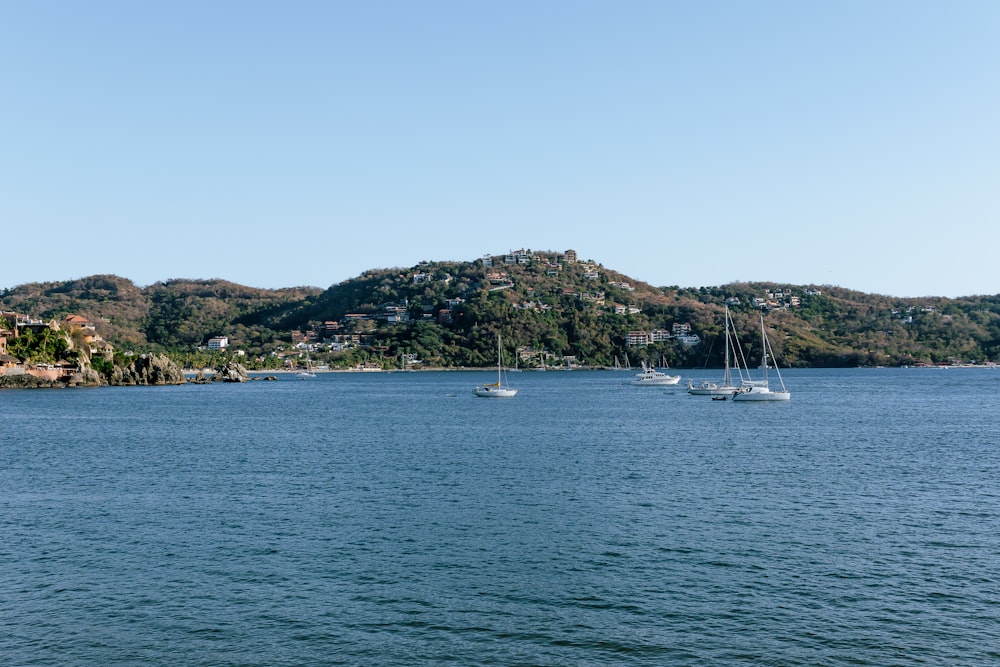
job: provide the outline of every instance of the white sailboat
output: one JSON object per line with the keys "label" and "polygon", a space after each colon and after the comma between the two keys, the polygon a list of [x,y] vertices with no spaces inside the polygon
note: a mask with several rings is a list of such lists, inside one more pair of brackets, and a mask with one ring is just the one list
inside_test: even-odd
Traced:
{"label": "white sailboat", "polygon": [[475,396],[482,397],[509,398],[514,397],[519,390],[508,387],[502,364],[502,354],[501,339],[498,333],[497,342],[498,353],[497,374],[497,382],[484,384],[476,387],[473,391]]}
{"label": "white sailboat", "polygon": [[[738,349],[738,341],[731,329],[731,317],[726,305],[725,310],[725,336],[724,340],[725,348],[725,357],[724,376],[721,384],[705,380],[695,385],[689,378],[688,383],[688,393],[692,395],[728,396],[737,393],[744,382],[743,371],[738,361],[742,351]],[[736,359],[736,368],[740,377],[741,385],[735,385],[732,380],[732,359]]]}
{"label": "white sailboat", "polygon": [[733,401],[790,401],[790,392],[786,389],[776,363],[774,369],[778,378],[781,390],[772,390],[769,385],[768,373],[769,367],[768,359],[774,356],[767,338],[763,320],[763,312],[760,317],[762,346],[762,362],[763,380],[745,380],[737,393],[733,395]]}
{"label": "white sailboat", "polygon": [[315,378],[316,374],[313,370],[310,358],[309,352],[310,351],[306,350],[306,363],[305,370],[298,372],[295,376],[301,379],[308,379]]}

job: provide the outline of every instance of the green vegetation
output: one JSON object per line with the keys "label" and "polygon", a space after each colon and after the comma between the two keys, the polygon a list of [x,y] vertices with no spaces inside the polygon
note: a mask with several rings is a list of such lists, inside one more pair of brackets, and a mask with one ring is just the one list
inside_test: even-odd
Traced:
{"label": "green vegetation", "polygon": [[65,360],[74,360],[78,357],[76,352],[69,354],[71,343],[68,335],[60,330],[46,328],[38,332],[26,329],[21,335],[9,342],[8,347],[8,354],[31,363],[40,364],[53,364]]}
{"label": "green vegetation", "polygon": [[[312,343],[311,361],[344,368],[367,362],[395,368],[407,358],[421,360],[423,367],[485,367],[494,363],[496,334],[502,331],[507,360],[517,359],[520,366],[561,365],[573,357],[581,365],[609,366],[627,356],[632,363],[665,359],[673,367],[722,366],[722,312],[727,299],[739,299],[730,309],[753,364],[760,352],[754,348],[758,311],[753,300],[770,298],[765,317],[779,362],[786,365],[824,367],[996,361],[1000,358],[1000,296],[905,299],[856,292],[836,287],[743,283],[697,288],[656,288],[595,264],[561,262],[557,253],[532,253],[530,263],[426,262],[411,268],[375,269],[325,290],[305,287],[277,290],[255,289],[220,280],[172,280],[141,288],[117,276],[95,276],[75,281],[23,285],[0,293],[0,307],[51,320],[78,313],[94,322],[99,333],[120,352],[164,351],[185,368],[219,367],[237,350],[246,354],[239,360],[250,369],[271,369],[302,361],[301,341]],[[700,344],[683,345],[674,337],[641,347],[626,345],[629,331],[673,331],[674,325],[688,325]],[[39,362],[60,357],[58,335],[42,341],[13,341],[9,353],[20,357],[29,348]],[[232,346],[225,352],[204,349],[210,336],[227,336]]]}

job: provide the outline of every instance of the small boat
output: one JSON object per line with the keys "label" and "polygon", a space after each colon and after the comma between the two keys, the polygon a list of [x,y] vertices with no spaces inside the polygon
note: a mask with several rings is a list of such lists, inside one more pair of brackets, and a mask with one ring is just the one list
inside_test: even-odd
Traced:
{"label": "small boat", "polygon": [[497,382],[484,384],[476,387],[473,391],[475,396],[479,397],[508,398],[516,396],[518,390],[512,388],[507,384],[502,365],[502,354],[501,339],[498,334],[497,341],[498,354],[497,373]]}
{"label": "small boat", "polygon": [[790,401],[790,393],[785,387],[776,364],[774,369],[779,381],[781,390],[772,390],[769,385],[768,372],[768,359],[773,357],[773,352],[767,339],[763,321],[763,314],[761,314],[762,362],[763,380],[745,380],[740,388],[733,396],[733,401]]}
{"label": "small boat", "polygon": [[675,385],[680,382],[681,376],[677,375],[671,375],[658,371],[642,362],[642,371],[634,375],[628,384],[639,386],[654,386]]}

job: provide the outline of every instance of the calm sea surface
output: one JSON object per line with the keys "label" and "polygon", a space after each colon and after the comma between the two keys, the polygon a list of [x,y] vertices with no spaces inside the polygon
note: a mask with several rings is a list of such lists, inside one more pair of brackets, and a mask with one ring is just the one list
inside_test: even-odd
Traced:
{"label": "calm sea surface", "polygon": [[[1,391],[0,413],[0,665],[1000,665],[1000,369],[853,369],[785,372],[793,400],[785,404],[746,404],[688,396],[682,388],[624,387],[626,373],[587,371],[510,374],[521,393],[511,400],[476,399],[470,389],[491,376],[476,372],[341,374],[238,385]],[[722,372],[684,372],[685,376],[717,378]]]}

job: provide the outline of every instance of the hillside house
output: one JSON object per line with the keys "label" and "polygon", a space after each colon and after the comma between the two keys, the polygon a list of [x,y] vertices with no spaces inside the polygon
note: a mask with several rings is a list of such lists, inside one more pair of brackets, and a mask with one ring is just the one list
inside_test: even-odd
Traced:
{"label": "hillside house", "polygon": [[410,320],[409,314],[406,308],[402,306],[388,306],[385,308],[384,315],[385,319],[388,324],[399,324],[407,322]]}
{"label": "hillside house", "polygon": [[98,333],[95,325],[84,317],[79,315],[69,315],[62,320],[61,328],[65,331],[71,332],[78,331],[82,332],[84,344],[87,345],[92,356],[99,355],[109,358],[114,352],[113,346],[102,338]]}
{"label": "hillside house", "polygon": [[62,322],[63,328],[70,331],[79,330],[96,333],[96,328],[94,324],[82,316],[80,315],[69,315],[64,318]]}
{"label": "hillside house", "polygon": [[631,347],[638,346],[643,346],[659,342],[664,342],[670,340],[672,336],[668,331],[660,329],[656,329],[651,331],[647,331],[637,330],[628,332],[626,339],[626,344]]}

